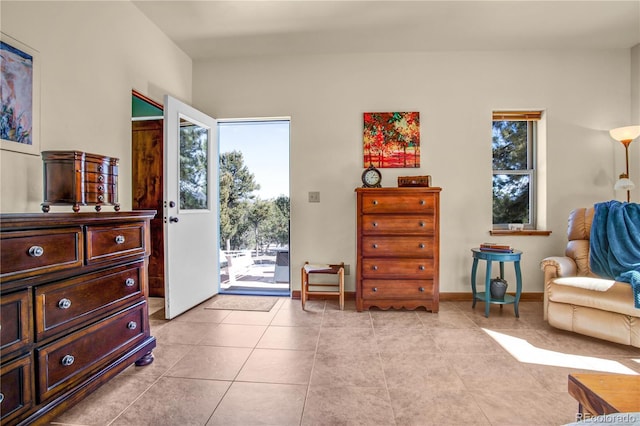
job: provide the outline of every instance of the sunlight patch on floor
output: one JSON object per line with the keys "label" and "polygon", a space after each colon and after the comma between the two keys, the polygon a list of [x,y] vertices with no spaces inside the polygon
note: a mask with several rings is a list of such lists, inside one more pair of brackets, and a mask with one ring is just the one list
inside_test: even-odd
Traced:
{"label": "sunlight patch on floor", "polygon": [[501,333],[483,328],[483,330],[520,362],[545,365],[606,372],[613,373],[633,375],[638,375],[636,372],[616,361],[595,357],[576,355],[538,348],[534,346],[524,339],[511,336]]}

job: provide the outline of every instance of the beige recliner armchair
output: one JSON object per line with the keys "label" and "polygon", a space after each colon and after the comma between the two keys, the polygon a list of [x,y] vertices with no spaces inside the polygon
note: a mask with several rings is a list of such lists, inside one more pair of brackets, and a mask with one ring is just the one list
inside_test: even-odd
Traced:
{"label": "beige recliner armchair", "polygon": [[574,209],[570,214],[568,225],[568,243],[564,256],[549,257],[540,262],[544,275],[544,318],[551,326],[617,343],[640,347],[640,309],[635,309],[632,286],[628,284],[600,278],[591,272],[589,264],[589,241],[594,211],[594,207]]}

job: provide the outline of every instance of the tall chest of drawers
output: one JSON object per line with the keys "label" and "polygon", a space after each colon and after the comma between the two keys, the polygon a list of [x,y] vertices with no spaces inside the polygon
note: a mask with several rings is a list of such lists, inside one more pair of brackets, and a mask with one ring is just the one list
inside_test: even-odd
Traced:
{"label": "tall chest of drawers", "polygon": [[154,211],[135,212],[11,214],[0,214],[0,425],[44,423],[64,411],[133,363],[145,365],[153,361],[152,351],[156,343],[150,332],[148,316],[148,281],[147,264],[150,250],[149,220],[156,215]]}
{"label": "tall chest of drawers", "polygon": [[414,309],[421,306],[432,312],[438,312],[439,306],[439,196],[441,189],[436,187],[420,188],[409,187],[405,188],[357,188],[357,261],[356,284],[356,305],[358,312],[373,306],[383,309],[396,308]]}

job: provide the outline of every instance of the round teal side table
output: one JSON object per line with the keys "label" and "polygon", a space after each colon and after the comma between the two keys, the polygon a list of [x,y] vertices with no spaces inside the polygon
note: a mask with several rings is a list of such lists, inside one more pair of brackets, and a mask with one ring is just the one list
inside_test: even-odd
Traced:
{"label": "round teal side table", "polygon": [[[490,304],[500,304],[501,306],[507,304],[514,304],[514,312],[516,317],[519,317],[518,307],[520,299],[522,287],[522,280],[520,267],[520,263],[522,252],[518,250],[508,253],[488,251],[482,251],[478,248],[471,249],[473,256],[473,264],[471,274],[471,284],[473,296],[473,301],[472,308],[475,308],[476,301],[480,300],[485,302],[485,317],[489,318]],[[491,298],[490,289],[490,284],[492,269],[492,264],[493,260],[499,262],[500,272],[500,278],[504,279],[504,262],[514,262],[516,278],[516,292],[515,297],[506,293],[503,299],[499,299]],[[480,260],[486,260],[485,289],[485,293],[476,292],[476,277],[478,262]]]}

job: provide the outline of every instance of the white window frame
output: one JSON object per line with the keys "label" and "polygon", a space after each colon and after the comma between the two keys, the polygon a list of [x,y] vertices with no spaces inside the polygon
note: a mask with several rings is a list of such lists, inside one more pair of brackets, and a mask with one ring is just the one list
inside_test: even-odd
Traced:
{"label": "white window frame", "polygon": [[[533,230],[542,229],[546,224],[546,185],[546,130],[545,111],[541,109],[539,110],[529,110],[539,114],[539,119],[532,120],[528,120],[527,139],[527,169],[521,170],[494,170],[492,165],[492,176],[497,175],[525,175],[529,176],[529,223],[524,224],[524,230]],[[493,112],[492,117],[492,127],[494,121],[517,121],[509,118],[508,110],[498,110]],[[492,211],[492,230],[507,230],[509,224],[493,224],[493,178],[492,181],[491,201]],[[496,118],[497,111],[506,113],[504,118]],[[491,158],[493,163],[493,148]],[[513,111],[514,114],[519,111]]]}

